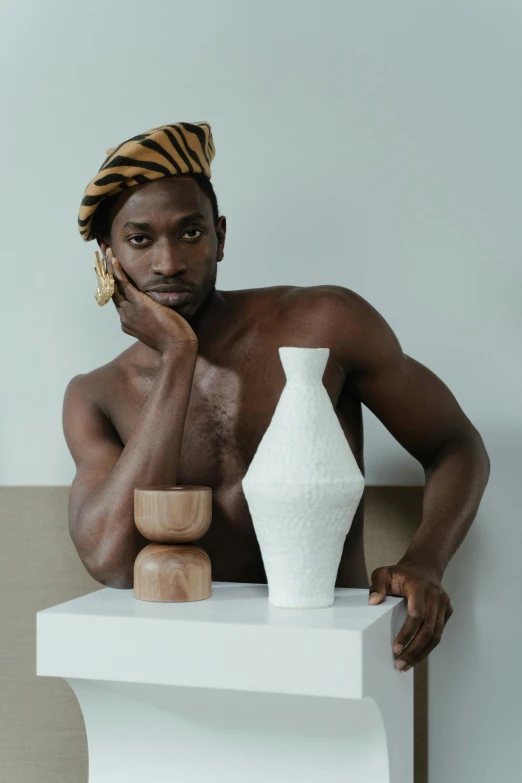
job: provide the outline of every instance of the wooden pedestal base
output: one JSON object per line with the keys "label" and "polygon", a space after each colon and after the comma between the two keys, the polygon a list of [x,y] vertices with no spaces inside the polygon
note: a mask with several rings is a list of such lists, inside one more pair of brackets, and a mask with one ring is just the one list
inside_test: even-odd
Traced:
{"label": "wooden pedestal base", "polygon": [[210,598],[212,593],[211,570],[211,560],[203,548],[192,545],[173,545],[152,543],[144,548],[137,556],[134,566],[134,597],[145,601],[168,602],[178,602],[197,601]]}

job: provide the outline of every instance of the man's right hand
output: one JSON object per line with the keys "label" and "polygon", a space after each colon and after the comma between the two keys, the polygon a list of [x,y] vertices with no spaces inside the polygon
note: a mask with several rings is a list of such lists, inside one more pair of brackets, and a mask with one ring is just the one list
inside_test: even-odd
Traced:
{"label": "man's right hand", "polygon": [[128,278],[121,265],[113,255],[110,246],[105,253],[108,273],[114,276],[114,293],[112,298],[121,320],[121,327],[124,332],[135,337],[146,345],[162,354],[173,348],[182,347],[198,348],[198,338],[186,320],[177,312],[160,304],[136,288]]}

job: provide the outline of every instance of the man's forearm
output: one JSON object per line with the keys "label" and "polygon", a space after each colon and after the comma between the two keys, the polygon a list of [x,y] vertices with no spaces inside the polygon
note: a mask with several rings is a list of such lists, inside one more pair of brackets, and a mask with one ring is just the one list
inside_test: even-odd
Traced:
{"label": "man's forearm", "polygon": [[164,354],[155,381],[135,423],[131,434],[117,461],[84,504],[74,526],[73,541],[84,563],[91,562],[91,575],[108,586],[128,588],[132,587],[134,560],[146,541],[137,529],[134,519],[134,488],[138,485],[176,485],[183,434],[197,356],[197,348],[180,346]]}
{"label": "man's forearm", "polygon": [[450,442],[439,454],[436,460],[425,470],[426,478],[423,502],[422,521],[400,563],[412,562],[425,564],[435,569],[441,579],[451,558],[457,550],[468,531],[477,513],[490,474],[490,461],[480,435],[476,431],[468,436],[457,441]]}

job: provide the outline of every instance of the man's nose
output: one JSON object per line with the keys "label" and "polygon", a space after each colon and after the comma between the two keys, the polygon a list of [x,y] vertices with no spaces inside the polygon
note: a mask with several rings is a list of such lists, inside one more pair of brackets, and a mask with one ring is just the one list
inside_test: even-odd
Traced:
{"label": "man's nose", "polygon": [[152,267],[154,273],[166,276],[174,276],[178,274],[182,274],[186,271],[187,265],[182,253],[179,252],[179,248],[175,248],[172,243],[168,241],[155,244]]}

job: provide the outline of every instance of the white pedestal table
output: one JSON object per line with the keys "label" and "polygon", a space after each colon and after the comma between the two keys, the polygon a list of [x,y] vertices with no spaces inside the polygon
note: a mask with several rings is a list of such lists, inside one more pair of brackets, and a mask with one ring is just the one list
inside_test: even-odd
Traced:
{"label": "white pedestal table", "polygon": [[269,606],[267,585],[214,582],[210,600],[185,603],[158,603],[136,600],[132,591],[106,588],[37,613],[37,675],[64,678],[77,696],[85,721],[89,760],[89,783],[327,783],[413,783],[413,669],[404,674],[394,669],[392,642],[406,616],[405,600],[389,596],[381,605],[369,606],[367,589],[336,588],[334,606],[325,609],[291,610]]}

